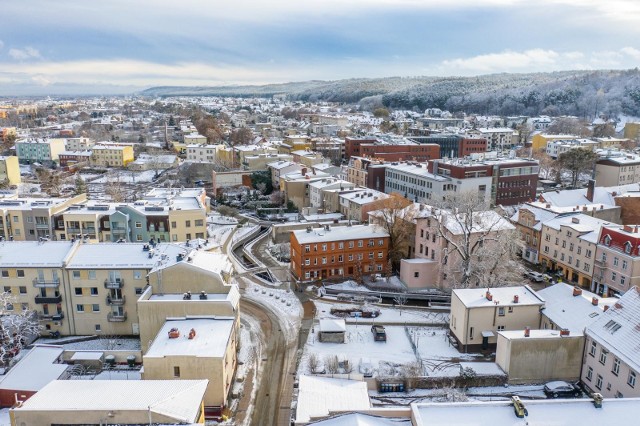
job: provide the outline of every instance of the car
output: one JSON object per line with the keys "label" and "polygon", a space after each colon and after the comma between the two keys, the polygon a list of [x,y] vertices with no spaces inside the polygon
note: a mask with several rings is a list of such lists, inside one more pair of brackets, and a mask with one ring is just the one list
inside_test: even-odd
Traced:
{"label": "car", "polygon": [[542,282],[544,278],[543,279],[543,274],[533,271],[529,271],[526,273],[526,277],[527,277],[532,281],[538,282]]}
{"label": "car", "polygon": [[544,387],[544,391],[545,395],[549,398],[568,397],[580,397],[583,393],[580,387],[576,384],[564,381],[553,381],[547,383]]}

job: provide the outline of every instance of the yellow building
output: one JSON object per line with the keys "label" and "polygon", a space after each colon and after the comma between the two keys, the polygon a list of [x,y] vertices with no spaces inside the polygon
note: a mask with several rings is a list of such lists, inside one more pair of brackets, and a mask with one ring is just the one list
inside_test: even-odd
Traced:
{"label": "yellow building", "polygon": [[572,140],[579,139],[581,136],[573,135],[558,135],[544,134],[540,133],[536,134],[532,137],[532,147],[534,151],[542,149],[546,149],[548,141],[565,140]]}
{"label": "yellow building", "polygon": [[628,139],[637,140],[640,136],[640,122],[628,122],[625,124],[624,131],[624,138]]}
{"label": "yellow building", "polygon": [[18,157],[16,156],[0,156],[0,183],[6,182],[10,185],[18,185],[21,181],[20,171]]}
{"label": "yellow building", "polygon": [[114,167],[125,167],[130,163],[134,161],[134,151],[132,145],[112,144],[103,144],[92,146],[92,163],[99,166]]}

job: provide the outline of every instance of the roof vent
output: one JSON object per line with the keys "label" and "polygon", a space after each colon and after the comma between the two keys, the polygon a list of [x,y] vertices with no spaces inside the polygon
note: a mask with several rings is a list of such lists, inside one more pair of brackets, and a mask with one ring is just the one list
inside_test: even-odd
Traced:
{"label": "roof vent", "polygon": [[574,286],[573,291],[573,297],[582,295],[582,289],[576,286]]}
{"label": "roof vent", "polygon": [[492,301],[493,300],[493,296],[488,289],[485,294],[485,296],[488,301]]}
{"label": "roof vent", "polygon": [[592,297],[592,305],[594,306],[598,306],[598,303],[599,301],[597,297]]}
{"label": "roof vent", "polygon": [[524,332],[524,337],[528,338],[529,336],[530,338],[530,329],[529,327],[525,327]]}
{"label": "roof vent", "polygon": [[580,224],[578,223],[580,223],[580,219],[576,217],[573,217],[572,219],[572,223]]}
{"label": "roof vent", "polygon": [[513,299],[513,303],[519,303],[519,297],[518,295],[514,295]]}
{"label": "roof vent", "polygon": [[204,300],[208,299],[208,297],[205,291],[203,289],[200,293],[199,298],[200,300]]}
{"label": "roof vent", "polygon": [[564,328],[560,330],[560,335],[561,337],[565,337],[570,335],[570,331],[571,330]]}

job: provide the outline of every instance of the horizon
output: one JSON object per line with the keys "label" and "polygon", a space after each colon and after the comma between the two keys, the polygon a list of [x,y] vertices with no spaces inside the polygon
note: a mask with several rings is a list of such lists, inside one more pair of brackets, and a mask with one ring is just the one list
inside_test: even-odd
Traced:
{"label": "horizon", "polygon": [[299,82],[424,76],[443,77],[471,77],[496,74],[526,74],[542,72],[634,69],[640,62],[639,36],[640,4],[632,0],[614,0],[604,3],[593,0],[544,0],[535,4],[520,0],[455,0],[442,4],[433,0],[330,0],[301,3],[289,0],[276,0],[267,4],[253,0],[237,0],[233,5],[212,3],[204,0],[186,0],[179,5],[167,0],[143,0],[130,4],[124,0],[111,0],[104,4],[89,4],[75,0],[30,0],[29,4],[9,3],[2,8],[6,16],[13,17],[4,26],[5,32],[0,37],[0,93],[6,96],[31,96],[95,94],[133,94],[148,88],[162,86],[194,87],[253,86]]}

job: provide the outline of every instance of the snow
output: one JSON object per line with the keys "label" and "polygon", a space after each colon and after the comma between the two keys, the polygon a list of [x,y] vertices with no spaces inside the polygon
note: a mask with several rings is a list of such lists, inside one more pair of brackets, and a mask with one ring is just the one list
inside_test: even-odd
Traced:
{"label": "snow", "polygon": [[[380,314],[375,320],[376,323],[383,324],[416,324],[435,325],[440,324],[445,325],[449,323],[449,314],[445,312],[434,312],[427,309],[411,308],[404,307],[402,308],[394,308],[383,305],[376,304],[368,305],[363,306],[371,306],[379,310]],[[324,318],[331,317],[335,317],[330,314],[331,307],[336,306],[347,306],[343,304],[333,304],[326,302],[322,302],[315,300],[314,302],[318,315]],[[345,319],[347,323],[353,323],[367,321],[371,321],[374,319],[367,319],[347,317]]]}
{"label": "snow", "polygon": [[155,176],[156,172],[153,170],[147,170],[149,171],[135,172],[135,171],[108,173],[104,174],[103,176],[90,182],[90,184],[107,184],[112,182],[127,183],[127,184],[142,183],[152,182]]}
{"label": "snow", "polygon": [[64,351],[60,346],[41,346],[37,345],[23,357],[15,366],[13,366],[9,371],[0,381],[0,388],[10,390],[33,391],[38,391],[50,382],[59,378],[67,369],[69,365],[56,363]]}
{"label": "snow", "polygon": [[103,352],[95,351],[76,351],[70,360],[73,361],[90,361],[92,360],[101,361],[104,354]]}
{"label": "snow", "polygon": [[4,409],[0,409],[0,426],[12,426],[10,418],[9,409],[10,408],[2,408]]}
{"label": "snow", "polygon": [[[145,355],[148,358],[161,358],[167,356],[194,356],[222,358],[226,352],[235,321],[231,319],[209,318],[198,318],[200,319],[167,320],[162,327]],[[176,338],[170,338],[168,334],[172,328],[177,328],[181,334]],[[188,338],[190,330],[195,330],[195,335],[192,339]]]}
{"label": "snow", "polygon": [[[79,342],[67,343],[61,343],[60,346],[62,346],[64,350],[70,350],[105,351],[110,350],[133,351],[141,351],[140,340],[133,338],[121,338],[97,337],[93,339]],[[45,343],[54,343],[58,341],[58,339],[48,339],[40,338],[37,342],[38,344]]]}
{"label": "snow", "polygon": [[[492,296],[492,300],[488,300],[486,296],[486,290],[481,288],[473,289],[453,289],[452,294],[459,299],[465,307],[469,308],[522,305],[544,305],[544,299],[537,295],[528,285],[524,286],[510,287],[503,287],[491,288],[490,292]],[[516,294],[518,297],[518,302],[513,301]]]}
{"label": "snow", "polygon": [[300,422],[308,422],[311,417],[320,417],[327,416],[330,411],[347,411],[366,410],[370,408],[370,404],[368,395],[366,382],[341,379],[318,377],[302,375],[299,381],[299,394],[296,412],[296,423]]}
{"label": "snow", "polygon": [[344,319],[322,319],[319,321],[320,327],[320,332],[342,332],[346,331],[346,327]]}
{"label": "snow", "polygon": [[391,426],[410,426],[411,422],[410,419],[404,418],[390,418],[360,413],[347,413],[314,423],[317,426]]}

